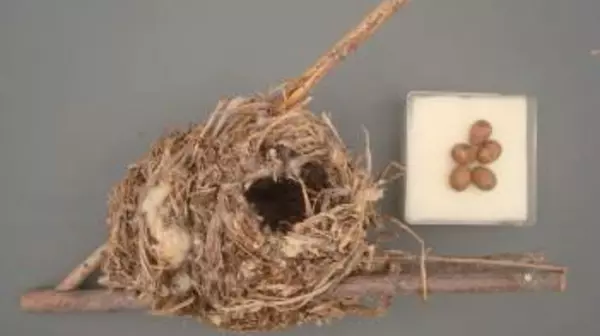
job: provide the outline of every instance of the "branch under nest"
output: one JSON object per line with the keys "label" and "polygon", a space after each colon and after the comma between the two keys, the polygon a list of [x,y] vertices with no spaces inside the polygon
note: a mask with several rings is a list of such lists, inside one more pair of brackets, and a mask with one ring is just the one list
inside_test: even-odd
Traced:
{"label": "branch under nest", "polygon": [[[566,268],[542,263],[542,259],[539,255],[525,254],[510,254],[476,258],[431,256],[427,257],[427,279],[423,280],[420,270],[419,257],[392,251],[377,259],[384,259],[402,270],[397,274],[365,274],[350,277],[327,295],[339,298],[358,298],[371,295],[386,297],[411,294],[423,294],[423,281],[427,283],[426,288],[429,293],[487,293],[548,291],[563,292],[566,288]],[[29,292],[21,297],[21,309],[31,312],[86,312],[137,309],[145,309],[149,307],[148,302],[141,301],[124,292],[100,289],[74,291],[40,290]]]}
{"label": "branch under nest", "polygon": [[79,287],[85,280],[90,275],[98,268],[101,262],[105,252],[106,248],[106,244],[103,244],[95,250],[87,257],[85,261],[80,264],[69,273],[55,288],[55,290],[60,291],[67,291],[75,289]]}

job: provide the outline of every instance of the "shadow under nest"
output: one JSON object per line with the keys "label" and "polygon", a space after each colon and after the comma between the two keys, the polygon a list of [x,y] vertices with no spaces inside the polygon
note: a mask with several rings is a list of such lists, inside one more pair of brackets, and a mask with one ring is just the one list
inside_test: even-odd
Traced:
{"label": "shadow under nest", "polygon": [[112,289],[127,290],[150,302],[152,310],[160,313],[192,316],[227,330],[271,330],[310,321],[325,321],[351,313],[372,313],[380,308],[361,304],[358,298],[340,298],[329,295],[346,277],[374,267],[369,261],[375,247],[366,241],[367,230],[376,224],[375,204],[382,196],[382,183],[371,178],[369,158],[355,159],[350,155],[326,114],[318,116],[300,107],[280,115],[267,97],[238,98],[221,102],[205,124],[192,126],[187,131],[176,131],[160,139],[148,154],[129,168],[126,178],[116,186],[110,198],[108,222],[110,233],[101,283]]}

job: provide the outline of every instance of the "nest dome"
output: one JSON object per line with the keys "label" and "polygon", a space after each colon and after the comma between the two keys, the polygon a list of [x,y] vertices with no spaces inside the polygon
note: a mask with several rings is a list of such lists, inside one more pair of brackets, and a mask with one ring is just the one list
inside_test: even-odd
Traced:
{"label": "nest dome", "polygon": [[367,228],[375,224],[375,204],[382,195],[381,184],[371,178],[369,158],[362,163],[350,155],[326,114],[318,116],[300,107],[280,113],[268,97],[236,98],[221,101],[206,123],[191,126],[188,130],[175,131],[159,139],[148,154],[129,167],[126,176],[114,189],[109,199],[108,222],[110,233],[101,283],[109,288],[127,290],[148,301],[155,312],[196,317],[221,328],[232,330],[271,330],[308,321],[321,321],[340,316],[363,307],[354,299],[330,295],[339,283],[365,266],[366,256],[375,248],[366,241]]}

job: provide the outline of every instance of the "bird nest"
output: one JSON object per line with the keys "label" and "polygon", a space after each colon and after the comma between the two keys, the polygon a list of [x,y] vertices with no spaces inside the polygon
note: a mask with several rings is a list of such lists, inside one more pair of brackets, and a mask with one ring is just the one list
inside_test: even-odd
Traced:
{"label": "bird nest", "polygon": [[375,203],[382,197],[382,182],[373,180],[368,156],[361,162],[351,157],[327,115],[317,116],[301,107],[281,115],[268,98],[238,98],[221,102],[207,123],[193,126],[185,131],[176,131],[160,139],[148,154],[129,168],[126,178],[114,189],[109,201],[110,238],[107,247],[103,284],[112,288],[132,291],[150,302],[154,311],[194,316],[221,327],[243,330],[269,329],[310,320],[322,320],[359,307],[356,302],[329,296],[330,291],[351,274],[359,272],[374,247],[366,241],[367,229],[376,223]]}

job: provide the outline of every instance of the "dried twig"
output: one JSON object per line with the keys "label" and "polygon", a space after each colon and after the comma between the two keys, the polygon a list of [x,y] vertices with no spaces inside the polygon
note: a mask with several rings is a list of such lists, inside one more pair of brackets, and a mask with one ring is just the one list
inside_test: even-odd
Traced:
{"label": "dried twig", "polygon": [[413,230],[407,225],[401,221],[395,218],[391,217],[386,217],[391,221],[397,225],[401,229],[408,233],[419,243],[421,252],[419,259],[419,265],[422,285],[421,286],[422,292],[422,296],[423,300],[427,300],[428,290],[428,286],[426,260],[427,253],[425,245],[425,241]]}
{"label": "dried twig", "polygon": [[80,264],[75,267],[55,288],[55,290],[60,291],[67,291],[72,290],[77,288],[86,280],[88,276],[96,270],[99,266],[102,260],[103,255],[106,248],[105,243],[95,250]]}
{"label": "dried twig", "polygon": [[112,292],[108,290],[100,289],[102,290],[83,290],[65,291],[47,290],[33,291],[28,293],[21,297],[21,308],[26,311],[35,312],[45,312],[102,311],[127,310],[130,309],[145,309],[148,304],[122,292]]}
{"label": "dried twig", "polygon": [[[560,272],[526,273],[517,270],[500,274],[493,272],[478,272],[457,274],[453,273],[430,275],[427,281],[429,293],[483,293],[541,291],[564,291],[566,286],[565,274]],[[342,296],[382,295],[384,296],[414,294],[422,291],[422,281],[419,274],[411,274],[406,276],[368,276],[352,277],[336,289],[335,296]]]}
{"label": "dried twig", "polygon": [[[469,258],[430,256],[427,261],[428,274],[427,283],[429,293],[484,293],[534,291],[564,291],[566,287],[566,268],[544,264],[536,264],[538,257],[529,258],[528,255],[511,255],[505,259],[499,260],[488,258]],[[106,311],[149,308],[149,302],[140,301],[123,292],[111,292],[107,290],[97,290],[62,292],[54,290],[43,290],[27,293],[21,299],[21,308],[26,311],[37,312]],[[388,296],[421,293],[423,289],[420,260],[419,256],[402,255],[391,261],[399,265],[403,271],[399,274],[384,274],[351,276],[330,293],[333,297],[361,297],[367,295],[375,295]]]}
{"label": "dried twig", "polygon": [[358,26],[349,32],[330,50],[316,61],[314,65],[307,69],[301,77],[295,81],[290,82],[284,89],[284,95],[282,103],[282,108],[286,110],[305,100],[311,88],[315,85],[336,65],[348,55],[357,49],[359,45],[367,39],[388,19],[401,7],[408,1],[406,0],[387,0],[383,2],[368,15],[363,20]]}

